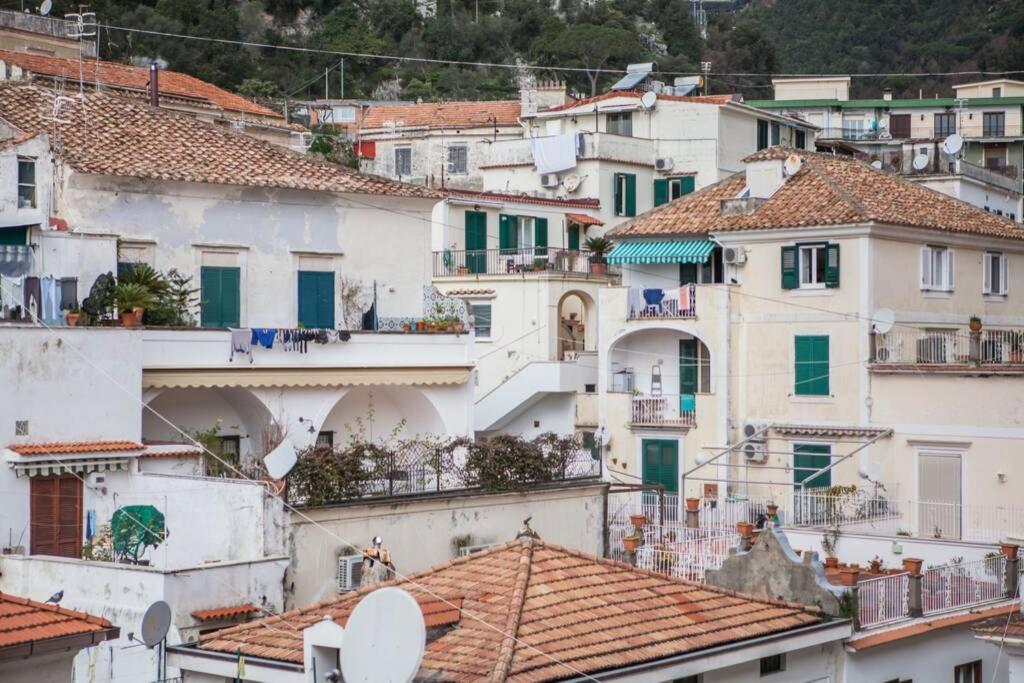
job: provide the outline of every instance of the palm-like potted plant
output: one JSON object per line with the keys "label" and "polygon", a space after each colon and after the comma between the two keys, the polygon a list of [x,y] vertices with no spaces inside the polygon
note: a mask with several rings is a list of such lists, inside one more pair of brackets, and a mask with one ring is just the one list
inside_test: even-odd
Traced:
{"label": "palm-like potted plant", "polygon": [[974,332],[979,332],[982,328],[982,321],[980,317],[973,314],[969,319],[969,329]]}
{"label": "palm-like potted plant", "polygon": [[590,253],[590,270],[592,274],[603,275],[607,273],[607,255],[612,249],[614,245],[611,241],[602,237],[593,237],[588,239],[585,244],[586,248]]}
{"label": "palm-like potted plant", "polygon": [[80,311],[78,306],[73,306],[66,314],[66,321],[68,326],[73,327],[77,326],[81,315]]}
{"label": "palm-like potted plant", "polygon": [[154,301],[154,295],[144,285],[133,282],[122,282],[115,287],[115,302],[119,312],[122,324],[127,327],[137,326],[141,323],[142,313],[146,307],[151,305]]}

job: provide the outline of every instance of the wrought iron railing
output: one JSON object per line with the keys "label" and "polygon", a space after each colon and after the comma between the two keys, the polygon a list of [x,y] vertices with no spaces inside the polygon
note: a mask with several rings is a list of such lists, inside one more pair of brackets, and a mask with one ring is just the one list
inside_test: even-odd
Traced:
{"label": "wrought iron railing", "polygon": [[871,628],[909,618],[908,594],[909,590],[909,574],[901,573],[863,580],[858,583],[858,620],[861,628]]}
{"label": "wrought iron railing", "polygon": [[1024,329],[985,329],[975,334],[963,329],[935,330],[895,329],[883,334],[876,333],[873,337],[872,362],[878,364],[943,365],[1024,365]]}
{"label": "wrought iron railing", "polygon": [[433,276],[438,277],[489,275],[504,275],[558,273],[585,275],[605,275],[608,271],[608,265],[593,257],[590,252],[583,250],[573,250],[551,247],[527,247],[523,248],[467,250],[447,250],[433,253]]}
{"label": "wrought iron railing", "polygon": [[635,320],[640,319],[695,318],[697,314],[696,305],[696,284],[687,284],[677,288],[666,289],[656,288],[642,288],[636,287],[630,288],[627,298],[627,319]]}
{"label": "wrought iron railing", "polygon": [[696,411],[692,404],[694,396],[666,395],[636,395],[632,397],[631,424],[635,426],[668,427],[694,427],[696,423]]}
{"label": "wrought iron railing", "polygon": [[1006,559],[1002,554],[991,557],[971,562],[953,563],[928,569],[923,572],[922,585],[922,607],[925,615],[1004,599],[1004,578]]}

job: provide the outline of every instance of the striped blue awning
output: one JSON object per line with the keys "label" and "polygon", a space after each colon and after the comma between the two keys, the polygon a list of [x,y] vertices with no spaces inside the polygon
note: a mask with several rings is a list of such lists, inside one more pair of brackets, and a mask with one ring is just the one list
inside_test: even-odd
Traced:
{"label": "striped blue awning", "polygon": [[608,256],[608,262],[613,264],[636,263],[704,263],[713,250],[715,245],[709,240],[673,240],[669,241],[640,241],[619,243]]}

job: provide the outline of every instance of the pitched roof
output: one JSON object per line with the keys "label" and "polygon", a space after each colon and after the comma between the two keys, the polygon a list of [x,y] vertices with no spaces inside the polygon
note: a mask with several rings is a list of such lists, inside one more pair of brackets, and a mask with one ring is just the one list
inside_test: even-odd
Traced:
{"label": "pitched roof", "polygon": [[69,442],[23,443],[10,444],[7,448],[23,456],[95,453],[137,451],[142,451],[145,447],[137,442],[125,440],[115,441],[89,441]]}
{"label": "pitched roof", "polygon": [[[86,60],[81,63],[76,59],[38,54],[0,50],[0,60],[20,67],[36,75],[77,82],[82,75],[87,84],[95,83],[112,88],[145,93],[149,86],[150,77],[148,68],[139,67],[100,60]],[[157,81],[161,95],[196,101],[200,105],[239,113],[279,119],[284,118],[281,114],[187,74],[161,70]]]}
{"label": "pitched roof", "polygon": [[1010,614],[1005,611],[1000,615],[987,615],[993,617],[971,628],[978,637],[1000,641],[1004,639],[1016,641],[1024,641],[1024,614],[1021,613],[1019,604],[1015,602]]}
{"label": "pitched roof", "polygon": [[[537,113],[545,113],[569,110],[615,98],[640,99],[644,93],[640,91],[626,90],[622,91],[611,91],[592,97],[570,102],[541,110]],[[732,94],[721,94],[717,95],[691,96],[658,95],[658,101],[686,102],[700,104],[722,105],[732,102],[740,102],[739,96]]]}
{"label": "pitched roof", "polygon": [[480,191],[448,188],[440,191],[450,197],[504,201],[516,203],[534,204],[565,208],[600,209],[600,200],[596,198],[572,198],[542,197],[521,193],[490,191]]}
{"label": "pitched roof", "polygon": [[958,233],[1024,239],[1024,229],[1011,221],[892,174],[876,170],[853,158],[778,147],[773,147],[746,157],[745,163],[784,158],[795,153],[804,160],[800,171],[791,177],[755,211],[748,215],[722,215],[720,201],[739,197],[746,186],[746,177],[742,172],[656,208],[609,231],[608,236],[615,238],[676,234],[701,234],[733,231],[787,228],[811,228],[819,226],[875,222]]}
{"label": "pitched roof", "polygon": [[[80,647],[119,637],[119,630],[106,619],[85,613],[0,592],[0,655],[7,647],[24,646],[54,639],[86,634]],[[31,654],[31,648],[26,648],[25,655]]]}
{"label": "pitched roof", "polygon": [[567,218],[580,224],[585,225],[593,225],[597,226],[604,225],[604,222],[597,218],[585,214],[567,213]]}
{"label": "pitched roof", "polygon": [[[75,170],[86,173],[160,180],[428,198],[439,197],[433,190],[359,173],[278,147],[253,137],[225,130],[187,115],[107,93],[87,92],[82,100],[75,99],[63,113],[69,123],[59,125],[62,160]],[[0,117],[25,133],[47,133],[55,126],[51,116],[54,92],[39,86],[20,83],[0,83]]]}
{"label": "pitched roof", "polygon": [[256,613],[260,611],[260,608],[252,604],[246,603],[246,604],[192,611],[191,616],[199,621],[209,621],[227,619]]}
{"label": "pitched roof", "polygon": [[387,128],[393,125],[397,127],[423,127],[439,129],[504,126],[514,126],[518,124],[522,104],[517,100],[500,100],[498,101],[463,101],[426,103],[410,105],[395,105],[371,106],[364,116],[361,126],[363,130]]}
{"label": "pitched roof", "polygon": [[[524,538],[446,563],[391,583],[407,589],[419,602],[425,614],[455,611],[448,601],[462,609],[458,625],[428,643],[420,675],[448,681],[503,680],[551,681],[575,677],[576,672],[596,673],[816,624],[824,620],[818,609],[766,598],[755,598],[707,585],[685,581],[543,542]],[[198,647],[204,649],[302,663],[302,631],[327,615],[342,626],[361,597],[374,588],[367,588],[284,614],[255,621],[201,637]],[[566,662],[572,670],[551,660]]]}

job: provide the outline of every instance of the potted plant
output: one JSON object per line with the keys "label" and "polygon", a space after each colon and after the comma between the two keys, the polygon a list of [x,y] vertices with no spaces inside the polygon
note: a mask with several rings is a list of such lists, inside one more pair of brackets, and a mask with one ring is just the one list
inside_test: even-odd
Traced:
{"label": "potted plant", "polygon": [[860,569],[858,565],[854,564],[840,570],[840,579],[841,585],[849,587],[856,586],[859,578]]}
{"label": "potted plant", "polygon": [[590,253],[590,274],[603,275],[607,274],[607,263],[606,259],[607,255],[612,249],[614,245],[611,241],[601,237],[592,237],[587,240],[585,244],[586,248]]}
{"label": "potted plant", "polygon": [[115,291],[115,302],[120,314],[122,324],[127,327],[139,326],[142,320],[142,313],[146,307],[152,304],[154,300],[152,293],[142,284],[131,282],[124,282],[117,285]]}
{"label": "potted plant", "polygon": [[700,499],[695,497],[687,497],[686,500],[686,509],[691,512],[699,510]]}
{"label": "potted plant", "polygon": [[982,323],[981,318],[975,315],[972,315],[969,320],[969,329],[973,332],[979,332],[982,328]]}
{"label": "potted plant", "polygon": [[753,523],[744,521],[736,524],[737,531],[742,538],[749,538],[751,535],[754,528]]}
{"label": "potted plant", "polygon": [[646,516],[643,514],[633,514],[629,516],[630,522],[635,529],[641,529],[646,523]]}
{"label": "potted plant", "polygon": [[624,548],[627,553],[635,553],[639,547],[642,537],[636,533],[625,537],[622,539]]}
{"label": "potted plant", "polygon": [[870,572],[873,574],[878,574],[882,572],[882,560],[876,555],[870,562]]}
{"label": "potted plant", "polygon": [[69,327],[77,327],[81,314],[79,308],[76,306],[70,309],[66,314],[66,322]]}
{"label": "potted plant", "polygon": [[401,326],[403,333],[407,333],[406,334],[410,332],[412,328],[408,322],[403,322]]}
{"label": "potted plant", "polygon": [[415,323],[415,328],[417,332],[426,332],[426,320],[417,320]]}
{"label": "potted plant", "polygon": [[923,563],[923,560],[919,558],[912,558],[908,557],[903,559],[903,570],[913,575],[919,574]]}
{"label": "potted plant", "polygon": [[1000,544],[1000,553],[1008,559],[1014,559],[1018,557],[1019,550],[1019,546],[1013,543],[1005,542]]}
{"label": "potted plant", "polygon": [[458,265],[456,271],[457,271],[457,275],[461,276],[465,276],[469,274],[468,266],[464,265]]}
{"label": "potted plant", "polygon": [[465,330],[465,324],[460,320],[456,319],[453,325],[454,332],[457,334],[462,334]]}
{"label": "potted plant", "polygon": [[827,556],[824,561],[824,566],[827,568],[838,568],[838,558],[833,556]]}

